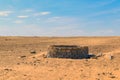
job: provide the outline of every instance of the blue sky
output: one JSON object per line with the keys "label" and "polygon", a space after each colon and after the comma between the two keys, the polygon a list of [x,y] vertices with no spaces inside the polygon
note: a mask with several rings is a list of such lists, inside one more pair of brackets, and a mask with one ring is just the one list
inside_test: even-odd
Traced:
{"label": "blue sky", "polygon": [[120,22],[120,0],[0,0],[0,36],[120,36],[120,26],[119,28]]}

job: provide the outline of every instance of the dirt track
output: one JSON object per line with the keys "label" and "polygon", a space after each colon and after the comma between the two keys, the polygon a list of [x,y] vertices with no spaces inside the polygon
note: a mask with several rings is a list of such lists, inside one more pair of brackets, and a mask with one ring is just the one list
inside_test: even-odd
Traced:
{"label": "dirt track", "polygon": [[[42,37],[0,37],[0,80],[120,80],[120,37],[78,37],[60,38],[50,37],[52,38]],[[106,56],[99,57],[98,59],[80,59],[82,60],[76,59],[78,60],[72,59],[52,59],[44,58],[43,55],[46,54],[47,49],[48,45],[53,45],[51,44],[55,44],[80,45],[84,45],[89,46],[89,53],[98,54],[98,53],[102,53]],[[32,50],[34,50],[38,53],[34,54],[30,54],[31,49]],[[109,58],[110,54],[111,55],[115,57],[111,60]]]}

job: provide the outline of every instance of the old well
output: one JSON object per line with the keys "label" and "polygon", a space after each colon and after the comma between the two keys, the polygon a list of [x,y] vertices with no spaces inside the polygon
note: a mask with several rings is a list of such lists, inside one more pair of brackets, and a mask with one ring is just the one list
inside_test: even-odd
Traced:
{"label": "old well", "polygon": [[89,57],[88,56],[88,54],[89,50],[87,46],[83,46],[71,45],[51,45],[48,47],[47,58],[66,58],[77,59],[81,59]]}

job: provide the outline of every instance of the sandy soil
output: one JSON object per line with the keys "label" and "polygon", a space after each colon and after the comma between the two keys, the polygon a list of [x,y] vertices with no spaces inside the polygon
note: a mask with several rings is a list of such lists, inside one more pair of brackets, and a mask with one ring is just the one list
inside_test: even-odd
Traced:
{"label": "sandy soil", "polygon": [[[78,37],[58,38],[52,37],[50,38],[44,37],[0,37],[0,80],[120,80],[120,37]],[[47,49],[48,45],[53,45],[51,44],[55,44],[80,45],[84,45],[89,46],[89,53],[95,54],[102,53],[105,55],[96,59],[59,59],[53,58],[55,59],[49,58],[44,58],[44,54],[46,54]],[[34,54],[31,54],[30,52],[31,50],[34,50],[38,53]],[[111,61],[110,56],[111,54],[113,57],[113,59]]]}

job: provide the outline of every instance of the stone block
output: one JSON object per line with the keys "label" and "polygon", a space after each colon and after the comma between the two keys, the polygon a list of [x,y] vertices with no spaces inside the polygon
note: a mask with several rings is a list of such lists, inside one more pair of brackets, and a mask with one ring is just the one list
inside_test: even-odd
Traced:
{"label": "stone block", "polygon": [[89,57],[88,56],[89,51],[87,46],[83,46],[69,45],[52,45],[50,46],[49,46],[47,54],[47,58],[66,58],[77,59],[81,59]]}

